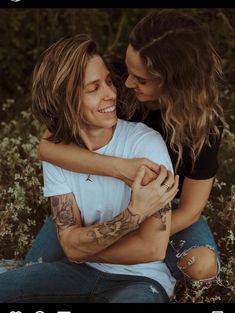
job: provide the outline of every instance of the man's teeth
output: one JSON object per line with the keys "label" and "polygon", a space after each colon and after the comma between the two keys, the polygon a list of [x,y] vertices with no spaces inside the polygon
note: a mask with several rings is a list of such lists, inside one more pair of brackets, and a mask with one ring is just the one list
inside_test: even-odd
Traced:
{"label": "man's teeth", "polygon": [[99,112],[104,113],[109,113],[115,111],[116,107],[117,106],[113,106],[111,107],[110,107],[99,110]]}

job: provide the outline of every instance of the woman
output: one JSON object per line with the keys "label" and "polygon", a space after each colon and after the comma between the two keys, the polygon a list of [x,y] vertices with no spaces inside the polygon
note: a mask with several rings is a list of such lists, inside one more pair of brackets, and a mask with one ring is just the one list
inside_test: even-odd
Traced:
{"label": "woman", "polygon": [[[180,189],[175,202],[175,208],[172,214],[171,236],[166,258],[166,262],[176,279],[185,278],[195,281],[213,281],[220,271],[219,253],[211,232],[201,214],[208,200],[218,166],[217,157],[223,126],[223,113],[218,101],[218,83],[222,74],[220,59],[214,48],[208,33],[193,17],[174,9],[165,9],[147,16],[140,21],[131,32],[126,55],[126,62],[128,74],[125,84],[130,91],[126,101],[128,105],[128,117],[135,121],[140,120],[161,133],[166,142],[176,173],[180,175]],[[71,145],[60,144],[56,145],[42,139],[39,148],[40,158],[77,172],[111,176],[123,180],[130,186],[140,165],[144,164],[150,168],[155,165],[148,160],[144,159],[119,159],[95,154],[78,147]],[[147,182],[152,177],[145,177]]]}
{"label": "woman", "polygon": [[[171,210],[165,206],[173,199],[178,190],[178,178],[174,179],[171,162],[164,142],[160,134],[141,123],[133,123],[118,119],[116,114],[117,94],[109,72],[103,60],[97,51],[95,43],[85,34],[62,39],[52,45],[41,55],[34,70],[32,95],[33,99],[33,110],[36,117],[52,132],[48,141],[73,143],[101,155],[128,156],[132,157],[145,156],[163,165],[157,168],[157,178],[146,186],[141,185],[146,169],[141,167],[131,188],[121,181],[111,177],[91,176],[69,171],[43,161],[44,195],[51,200],[52,215],[57,233],[57,240],[63,250],[63,257],[53,263],[48,261],[0,274],[0,302],[155,302],[168,302],[174,290],[175,280],[164,262],[165,254],[169,238]],[[47,240],[44,245],[53,250],[54,241]],[[144,144],[148,140],[148,147]]]}

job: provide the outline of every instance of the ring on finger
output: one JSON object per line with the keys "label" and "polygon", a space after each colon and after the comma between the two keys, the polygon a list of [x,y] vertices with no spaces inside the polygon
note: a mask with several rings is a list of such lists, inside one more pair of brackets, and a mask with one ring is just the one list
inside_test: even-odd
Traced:
{"label": "ring on finger", "polygon": [[170,186],[166,183],[163,183],[162,186],[166,187],[166,190],[170,189],[172,187]]}

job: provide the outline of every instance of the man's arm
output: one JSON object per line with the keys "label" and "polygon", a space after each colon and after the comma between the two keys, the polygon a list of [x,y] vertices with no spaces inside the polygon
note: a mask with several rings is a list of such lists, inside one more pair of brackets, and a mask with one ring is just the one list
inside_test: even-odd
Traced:
{"label": "man's arm", "polygon": [[[169,202],[177,192],[178,180],[177,178],[173,187],[167,191],[162,185],[167,173],[166,169],[162,168],[158,178],[147,186],[142,186],[141,182],[144,175],[145,169],[142,167],[137,176],[133,186],[132,198],[128,208],[111,220],[104,223],[87,227],[82,227],[82,223],[77,204],[72,193],[66,195],[56,196],[52,197],[51,202],[53,215],[56,225],[59,239],[66,255],[71,261],[88,261],[94,255],[99,253],[117,241],[126,234],[137,228],[147,217],[153,215]],[[151,238],[155,238],[158,227],[156,221],[153,224],[154,218],[151,218],[145,225],[145,227],[141,226],[138,232],[138,236],[130,241],[120,243],[119,250],[124,249],[128,249],[128,245],[132,249],[133,255],[131,263],[140,262],[140,260],[135,261],[133,257],[136,257],[140,252],[138,247],[143,248],[143,244],[147,247],[146,242],[150,250],[150,256],[148,254],[146,261],[150,261],[150,257],[156,259],[156,255],[153,256],[153,251],[157,251],[152,245]],[[148,235],[150,229],[154,230],[152,237]],[[126,261],[119,258],[119,263],[126,263]],[[166,247],[167,244],[163,242],[160,247]],[[166,238],[166,231],[163,236]],[[123,255],[125,255],[125,250],[123,250]],[[113,259],[113,263],[117,261]]]}
{"label": "man's arm", "polygon": [[164,260],[169,239],[170,228],[171,220],[171,210],[167,208],[163,210],[160,215],[158,211],[153,217],[150,217],[140,225],[139,229],[136,230],[128,234],[121,238],[116,242],[114,244],[88,259],[85,261],[94,262],[108,263],[121,264],[134,264],[158,261]]}
{"label": "man's arm", "polygon": [[72,261],[82,261],[88,257],[101,251],[135,228],[138,227],[141,217],[133,214],[127,209],[111,220],[103,223],[85,227],[82,226],[80,211],[78,207],[73,193],[56,196],[51,197],[52,216],[57,229],[58,238],[67,257]]}

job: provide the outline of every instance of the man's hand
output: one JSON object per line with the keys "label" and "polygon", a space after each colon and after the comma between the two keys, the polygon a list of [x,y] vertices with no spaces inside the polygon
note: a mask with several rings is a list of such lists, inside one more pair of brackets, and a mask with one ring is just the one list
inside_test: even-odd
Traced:
{"label": "man's hand", "polygon": [[143,186],[142,182],[146,171],[146,167],[142,165],[137,174],[134,182],[132,185],[132,195],[130,203],[128,208],[130,212],[134,215],[138,215],[141,221],[145,220],[147,217],[151,216],[164,207],[174,198],[178,191],[178,185],[179,177],[177,176],[174,178],[173,174],[168,171],[162,164],[160,168],[159,174],[156,179],[151,182],[147,185]]}

